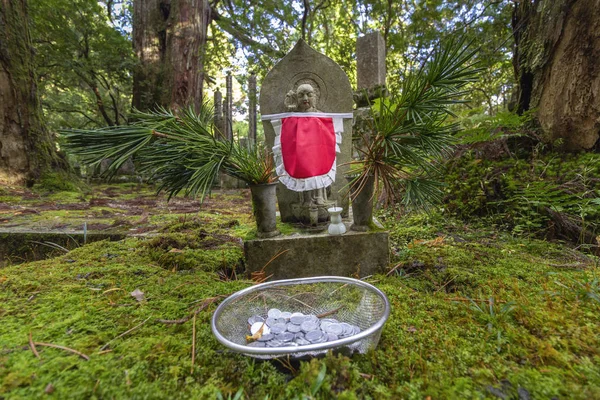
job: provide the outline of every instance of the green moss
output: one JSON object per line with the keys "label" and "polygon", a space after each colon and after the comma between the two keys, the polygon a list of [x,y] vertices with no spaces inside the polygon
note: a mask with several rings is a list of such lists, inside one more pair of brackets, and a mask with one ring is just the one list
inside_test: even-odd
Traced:
{"label": "green moss", "polygon": [[[476,156],[474,152],[467,152],[463,156],[451,161],[446,179],[447,191],[444,208],[452,215],[472,221],[483,219],[506,230],[542,237],[566,236],[565,232],[555,232],[556,224],[549,211],[557,212],[582,229],[588,237],[596,236],[600,229],[600,183],[594,177],[600,175],[600,158],[591,153],[583,154],[542,154],[532,153],[523,158],[505,157],[499,160],[492,160]],[[581,239],[576,235],[568,239],[577,242]]]}
{"label": "green moss", "polygon": [[193,270],[197,269],[205,271],[234,270],[238,270],[243,261],[243,252],[239,247],[223,248],[212,250],[198,250],[188,249],[176,252],[167,252],[152,257],[158,264],[165,268],[173,270]]}
{"label": "green moss", "polygon": [[72,175],[65,172],[48,172],[43,174],[34,186],[34,190],[39,191],[49,191],[72,192],[80,193],[85,191],[89,191],[89,187]]}
{"label": "green moss", "polygon": [[[193,320],[180,324],[163,324],[157,319],[174,320],[190,315],[204,299],[231,294],[252,284],[225,270],[236,269],[241,253],[238,233],[253,228],[252,220],[219,211],[220,215],[201,212],[196,215],[198,223],[190,224],[190,217],[174,216],[169,227],[155,237],[90,243],[52,259],[0,268],[0,396],[4,398],[38,398],[51,383],[56,398],[208,398],[233,396],[242,388],[245,398],[262,399],[300,398],[304,395],[319,399],[496,398],[494,390],[514,399],[525,389],[533,399],[562,398],[584,399],[600,397],[600,304],[587,295],[598,290],[599,260],[561,244],[510,235],[481,222],[467,224],[443,213],[398,215],[383,211],[379,216],[391,233],[393,271],[387,276],[375,276],[369,280],[387,294],[392,308],[377,348],[363,355],[329,354],[316,360],[262,362],[226,350],[213,336],[209,325],[216,303],[196,315],[196,356],[192,367]],[[62,350],[37,346],[42,359],[38,360],[27,346],[30,332],[34,341],[67,346],[90,356],[89,362]],[[146,298],[140,303],[129,294],[138,288]]]}
{"label": "green moss", "polygon": [[[302,232],[299,228],[290,223],[281,222],[278,217],[276,226],[279,231],[281,235],[293,235],[291,234]],[[244,240],[253,240],[257,238],[257,230],[255,224],[249,229],[239,231]]]}

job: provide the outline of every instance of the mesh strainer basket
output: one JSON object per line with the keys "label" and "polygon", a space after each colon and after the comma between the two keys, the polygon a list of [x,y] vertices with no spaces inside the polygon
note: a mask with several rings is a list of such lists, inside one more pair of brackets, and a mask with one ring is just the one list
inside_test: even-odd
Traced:
{"label": "mesh strainer basket", "polygon": [[[319,355],[333,349],[349,353],[357,352],[362,353],[375,348],[380,338],[382,328],[390,313],[389,301],[383,292],[368,283],[351,278],[329,276],[275,281],[253,286],[235,293],[222,302],[214,313],[211,324],[213,333],[218,341],[230,349],[257,358],[266,359],[287,356],[294,358]],[[293,312],[329,317],[360,327],[360,332],[352,336],[328,342],[298,346],[286,345],[282,347],[251,347],[247,345],[246,335],[250,335],[248,320],[251,316],[258,315],[266,318],[268,310],[273,308]]]}

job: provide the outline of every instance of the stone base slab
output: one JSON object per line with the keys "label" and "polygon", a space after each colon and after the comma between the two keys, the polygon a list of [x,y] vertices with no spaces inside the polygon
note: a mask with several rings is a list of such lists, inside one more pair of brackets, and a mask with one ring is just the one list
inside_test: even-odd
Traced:
{"label": "stone base slab", "polygon": [[363,277],[383,272],[389,267],[389,233],[384,231],[364,232],[349,231],[345,234],[340,236],[331,236],[326,233],[320,234],[297,234],[266,239],[257,239],[244,242],[244,250],[246,262],[246,271],[249,275],[253,272],[260,271],[266,264],[265,276],[273,275],[268,280],[274,280],[327,275]]}

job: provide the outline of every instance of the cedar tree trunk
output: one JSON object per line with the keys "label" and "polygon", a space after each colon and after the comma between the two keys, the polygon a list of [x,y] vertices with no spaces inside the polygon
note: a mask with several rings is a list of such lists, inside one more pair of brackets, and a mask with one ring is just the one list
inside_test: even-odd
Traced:
{"label": "cedar tree trunk", "polygon": [[133,45],[139,64],[134,75],[133,106],[141,110],[147,110],[159,106],[178,108],[188,105],[193,105],[197,111],[202,102],[203,74],[203,59],[208,26],[210,19],[210,8],[207,0],[134,0],[133,21]]}
{"label": "cedar tree trunk", "polygon": [[563,139],[566,150],[584,150],[591,149],[599,143],[600,131],[600,0],[523,0],[515,3],[513,18],[513,29],[515,40],[514,65],[519,89],[517,110],[519,114],[531,109],[537,110],[536,116],[549,141]]}
{"label": "cedar tree trunk", "polygon": [[42,115],[33,68],[33,52],[29,30],[26,0],[0,0],[0,183],[11,184],[32,184],[44,172],[60,164],[52,135],[46,130],[42,122]]}

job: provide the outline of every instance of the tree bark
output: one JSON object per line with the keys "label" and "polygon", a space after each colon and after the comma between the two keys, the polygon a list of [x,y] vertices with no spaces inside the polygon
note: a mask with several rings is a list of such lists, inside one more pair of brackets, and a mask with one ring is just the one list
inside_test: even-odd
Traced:
{"label": "tree bark", "polygon": [[138,109],[146,110],[161,106],[177,109],[192,104],[197,110],[202,102],[202,95],[204,72],[204,50],[210,18],[210,7],[207,0],[134,0],[133,23],[133,45],[139,63],[134,74],[133,105]]}
{"label": "tree bark", "polygon": [[565,150],[588,150],[598,145],[600,134],[600,55],[600,0],[525,0],[515,3],[513,18],[513,30],[515,41],[514,64],[518,85],[518,97],[517,110],[519,114],[531,109],[535,109],[537,118],[549,141],[563,139]]}
{"label": "tree bark", "polygon": [[0,0],[0,183],[11,184],[31,184],[46,171],[61,165],[56,150],[53,137],[43,125],[41,109],[37,93],[37,89],[33,66],[33,53],[28,25],[27,5],[25,0]]}

